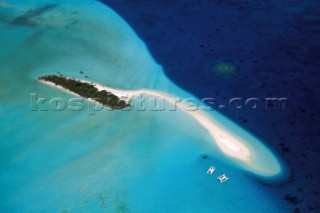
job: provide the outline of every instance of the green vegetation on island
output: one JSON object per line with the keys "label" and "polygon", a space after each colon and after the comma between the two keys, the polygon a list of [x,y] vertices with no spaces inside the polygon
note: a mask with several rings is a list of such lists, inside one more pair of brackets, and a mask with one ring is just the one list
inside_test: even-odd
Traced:
{"label": "green vegetation on island", "polygon": [[127,106],[130,106],[123,100],[122,100],[117,96],[105,90],[100,91],[92,84],[84,82],[74,79],[65,77],[61,75],[47,75],[39,77],[39,80],[41,80],[53,83],[79,95],[84,98],[89,98],[94,100],[100,103],[105,106],[109,107],[113,109],[121,109]]}

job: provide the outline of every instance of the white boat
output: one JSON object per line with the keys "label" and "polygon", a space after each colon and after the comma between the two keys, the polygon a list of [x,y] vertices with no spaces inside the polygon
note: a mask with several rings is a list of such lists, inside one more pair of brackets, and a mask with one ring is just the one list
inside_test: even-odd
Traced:
{"label": "white boat", "polygon": [[223,174],[221,175],[216,179],[218,179],[220,183],[224,183],[226,181],[230,179],[225,175],[227,174]]}
{"label": "white boat", "polygon": [[215,172],[215,167],[211,166],[210,167],[207,171],[208,176],[209,175],[213,174],[214,170]]}

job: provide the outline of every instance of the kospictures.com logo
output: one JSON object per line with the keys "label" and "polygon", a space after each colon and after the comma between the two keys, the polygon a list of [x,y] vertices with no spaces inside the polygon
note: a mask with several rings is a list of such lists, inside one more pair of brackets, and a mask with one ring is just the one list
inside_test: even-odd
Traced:
{"label": "kospictures.com logo", "polygon": [[89,115],[93,115],[97,112],[105,109],[109,111],[119,110],[124,111],[130,111],[134,110],[139,111],[153,111],[157,112],[162,111],[176,111],[178,107],[186,111],[200,111],[227,110],[285,110],[288,106],[288,99],[283,97],[279,98],[274,97],[262,98],[258,98],[254,97],[250,98],[243,98],[237,97],[231,98],[223,103],[218,103],[217,99],[209,97],[200,100],[195,98],[174,98],[166,99],[158,97],[145,97],[141,95],[138,95],[131,100],[129,106],[119,109],[108,108],[108,106],[104,107],[100,104],[98,99],[86,99],[78,97],[73,98],[49,97],[41,97],[36,93],[32,93],[30,96],[30,110],[33,111],[58,111],[57,112],[66,110],[75,111],[80,111],[87,110]]}

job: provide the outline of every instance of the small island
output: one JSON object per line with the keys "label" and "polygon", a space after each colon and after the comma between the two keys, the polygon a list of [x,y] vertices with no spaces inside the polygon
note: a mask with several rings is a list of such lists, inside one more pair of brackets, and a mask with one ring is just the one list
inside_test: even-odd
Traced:
{"label": "small island", "polygon": [[75,79],[66,77],[62,75],[46,75],[38,78],[38,80],[46,82],[52,83],[57,86],[59,86],[84,98],[89,99],[96,101],[104,106],[109,107],[113,109],[121,109],[130,106],[126,101],[121,99],[117,96],[112,93],[105,90],[98,90],[98,88],[92,83],[90,83]]}
{"label": "small island", "polygon": [[[163,99],[168,103],[174,105],[181,110],[185,112],[192,117],[202,126],[206,129],[216,145],[225,155],[241,162],[241,167],[248,171],[265,176],[277,175],[281,173],[282,167],[280,163],[266,147],[259,143],[259,140],[240,129],[241,135],[238,135],[227,130],[225,126],[218,122],[212,117],[200,111],[188,110],[188,105],[182,101],[176,101],[176,98],[167,93],[148,89],[130,90],[125,90],[117,89],[96,83],[64,76],[60,74],[56,75],[47,75],[37,78],[40,82],[63,90],[87,99],[90,101],[96,101],[103,106],[109,107],[113,109],[121,109],[130,106],[129,101],[140,95],[147,95]],[[239,128],[234,124],[229,121],[225,120],[227,124],[233,128],[238,132]]]}

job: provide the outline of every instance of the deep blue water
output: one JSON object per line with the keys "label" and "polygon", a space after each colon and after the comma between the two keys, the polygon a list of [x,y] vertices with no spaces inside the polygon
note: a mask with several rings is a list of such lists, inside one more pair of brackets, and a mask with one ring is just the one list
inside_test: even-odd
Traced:
{"label": "deep blue water", "polygon": [[[306,212],[319,211],[319,203],[320,176],[318,156],[320,152],[319,121],[320,53],[320,2],[315,0],[302,1],[292,0],[288,1],[280,0],[265,1],[241,0],[171,1],[154,0],[150,1],[102,0],[117,12],[128,22],[147,45],[151,53],[159,64],[163,65],[166,75],[178,85],[200,98],[205,97],[215,97],[218,105],[227,103],[230,98],[236,97],[251,98],[284,97],[288,99],[287,108],[283,110],[266,110],[263,106],[256,110],[246,109],[239,110],[231,107],[224,109],[216,109],[263,138],[273,149],[277,150],[288,163],[292,171],[292,175],[288,182],[280,186],[273,188],[274,193],[284,197],[288,195],[296,197],[298,202],[290,204],[295,212]],[[223,61],[231,62],[237,66],[237,71],[234,75],[226,77],[213,75],[210,69],[213,64]]]}

